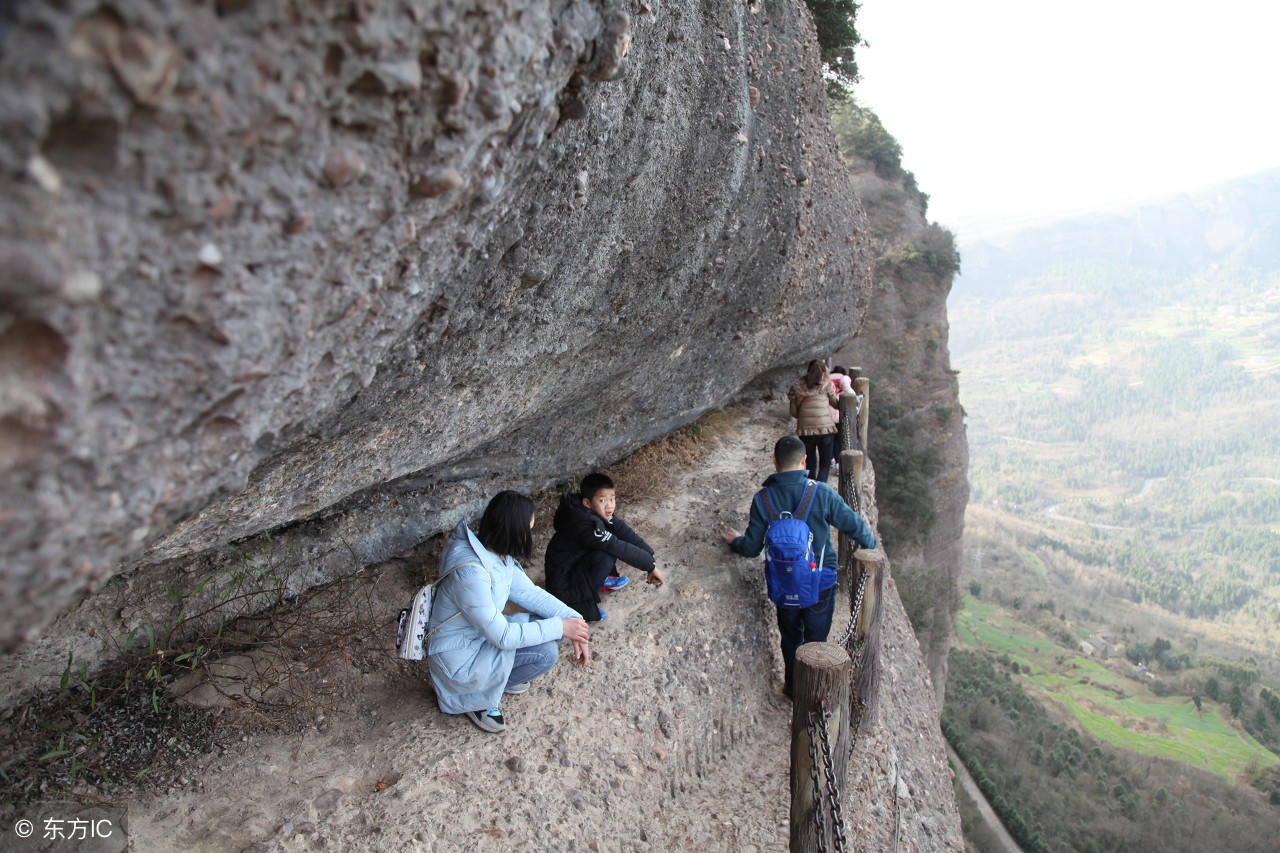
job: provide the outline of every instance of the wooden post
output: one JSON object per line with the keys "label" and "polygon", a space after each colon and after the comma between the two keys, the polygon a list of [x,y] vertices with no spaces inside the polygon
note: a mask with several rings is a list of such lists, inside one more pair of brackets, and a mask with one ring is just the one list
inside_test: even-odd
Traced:
{"label": "wooden post", "polygon": [[857,429],[857,396],[852,390],[840,394],[839,401],[840,422],[838,431],[839,439],[839,446],[837,450],[837,457],[844,451],[858,448]]}
{"label": "wooden post", "polygon": [[857,380],[862,374],[862,367],[848,367],[848,376],[854,386],[855,393],[856,391],[856,384]]}
{"label": "wooden post", "polygon": [[[840,455],[839,494],[856,511],[861,511],[861,495],[860,491],[862,479],[863,455],[861,451],[846,449]],[[846,569],[851,569],[852,539],[841,531],[838,538],[839,546],[839,565]]]}
{"label": "wooden post", "polygon": [[[865,640],[875,619],[880,585],[879,576],[881,569],[881,552],[877,549],[859,549],[854,553],[855,567],[852,579],[852,594],[856,596],[856,592],[864,575],[867,579],[864,588],[864,594],[858,624],[854,634],[856,642]],[[851,601],[851,607],[857,602]]]}
{"label": "wooden post", "polygon": [[854,390],[857,394],[862,396],[862,400],[859,415],[859,429],[858,433],[859,443],[859,449],[866,453],[868,445],[869,405],[869,378],[859,376],[853,383]]}
{"label": "wooden post", "polygon": [[[857,397],[851,390],[840,393],[839,400],[838,448],[836,454],[839,465],[838,491],[842,498],[851,506],[858,510],[857,497],[855,491],[861,481],[861,474],[852,469],[847,455],[850,451],[858,453],[859,458],[857,431]],[[847,536],[840,532],[838,539],[839,566],[843,569],[838,576],[841,590],[847,592],[848,586],[851,548]]]}
{"label": "wooden post", "polygon": [[863,594],[853,635],[853,649],[857,650],[857,659],[852,673],[855,695],[851,708],[856,726],[861,727],[864,717],[873,713],[877,702],[881,677],[880,644],[880,621],[883,596],[883,554],[877,549],[859,549],[854,555],[856,565],[851,577],[851,608],[857,605],[857,590],[861,585]]}
{"label": "wooden post", "polygon": [[[816,853],[835,849],[835,825],[828,797],[822,798],[824,837],[819,837],[815,817],[819,802],[818,792],[842,792],[847,783],[850,728],[850,689],[851,661],[844,649],[833,643],[808,643],[797,649],[792,720],[790,844],[790,853]],[[815,725],[820,723],[823,707],[829,712],[827,727],[832,765],[830,779],[823,764],[823,749],[819,738],[811,756],[808,724],[810,711],[815,713]],[[815,754],[818,758],[816,773],[813,759]],[[815,774],[819,788],[814,786]]]}
{"label": "wooden post", "polygon": [[861,500],[861,480],[864,455],[861,451],[854,449],[846,449],[839,454],[840,467],[839,492],[842,498],[855,510],[859,508]]}

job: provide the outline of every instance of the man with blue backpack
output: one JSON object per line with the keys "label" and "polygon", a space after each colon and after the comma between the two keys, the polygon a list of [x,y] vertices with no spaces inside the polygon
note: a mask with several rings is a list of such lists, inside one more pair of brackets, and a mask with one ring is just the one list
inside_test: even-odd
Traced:
{"label": "man with blue backpack", "polygon": [[796,650],[805,643],[826,641],[832,624],[837,580],[838,552],[829,539],[832,526],[854,538],[860,548],[874,548],[878,542],[867,523],[829,485],[808,479],[805,445],[797,436],[784,436],[774,446],[775,473],[768,477],[752,502],[749,522],[745,535],[731,528],[722,534],[733,553],[752,558],[765,551],[765,575],[770,597],[776,606],[784,666],[784,694],[791,697]]}

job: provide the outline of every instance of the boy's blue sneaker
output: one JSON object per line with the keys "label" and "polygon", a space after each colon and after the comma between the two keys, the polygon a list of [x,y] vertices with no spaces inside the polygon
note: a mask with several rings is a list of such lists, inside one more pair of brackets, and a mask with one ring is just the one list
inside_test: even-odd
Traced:
{"label": "boy's blue sneaker", "polygon": [[607,592],[619,590],[627,585],[630,581],[629,577],[621,576],[610,576],[603,582],[602,591]]}
{"label": "boy's blue sneaker", "polygon": [[607,611],[602,608],[598,608],[599,616],[600,617],[598,621],[603,621],[607,619],[608,615]]}

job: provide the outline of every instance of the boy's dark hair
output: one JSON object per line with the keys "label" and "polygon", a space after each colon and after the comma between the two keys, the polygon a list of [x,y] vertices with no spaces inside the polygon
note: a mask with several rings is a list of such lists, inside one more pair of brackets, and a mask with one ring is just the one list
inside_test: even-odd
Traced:
{"label": "boy's dark hair", "polygon": [[519,561],[527,560],[532,553],[533,545],[530,525],[534,512],[534,503],[530,498],[518,492],[505,490],[494,496],[487,505],[478,525],[477,537],[486,549],[501,556],[509,556]]}
{"label": "boy's dark hair", "polygon": [[778,467],[783,469],[792,468],[799,464],[806,454],[806,449],[802,440],[794,435],[788,435],[779,439],[775,445],[774,452],[775,459]]}
{"label": "boy's dark hair", "polygon": [[581,497],[590,500],[594,498],[597,493],[603,489],[612,489],[616,488],[613,480],[606,474],[599,472],[594,472],[587,475],[582,479],[579,490]]}

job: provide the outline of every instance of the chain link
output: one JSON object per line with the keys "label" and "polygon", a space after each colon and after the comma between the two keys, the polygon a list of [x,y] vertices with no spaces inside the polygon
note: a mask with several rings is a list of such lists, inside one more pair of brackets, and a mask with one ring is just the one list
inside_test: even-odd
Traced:
{"label": "chain link", "polygon": [[[860,484],[856,478],[856,466],[849,474],[849,486],[850,496],[849,503],[852,509],[857,513],[861,513],[861,493]],[[856,446],[854,447],[844,448],[850,450],[857,450]],[[841,477],[843,478],[844,472],[842,467],[841,472]]]}
{"label": "chain link", "polygon": [[[863,663],[862,659],[866,646],[866,637],[859,639],[855,636],[856,627],[860,619],[865,597],[866,583],[871,571],[866,571],[861,575],[853,606],[850,623],[840,643],[848,653],[852,662],[851,675],[860,672]],[[851,685],[850,701],[851,719],[851,729],[855,731],[860,727],[862,715],[865,710],[865,706],[858,696],[856,679]],[[851,760],[854,743],[851,737],[849,746]]]}
{"label": "chain link", "polygon": [[849,482],[850,486],[851,497],[850,506],[857,513],[861,514],[861,485],[855,476],[857,468],[851,474]]}
{"label": "chain link", "polygon": [[[842,459],[842,453],[846,450],[857,450],[861,447],[858,436],[860,429],[860,421],[858,415],[858,407],[854,408],[851,423],[843,419],[837,434],[839,439],[838,443],[840,447],[837,453],[837,462],[841,464],[841,481],[845,475]],[[851,493],[849,504],[854,511],[861,513],[861,506],[860,485],[852,476],[853,472],[850,472],[849,480]]]}
{"label": "chain link", "polygon": [[864,599],[867,579],[870,572],[862,572],[851,612],[851,619],[845,631],[838,644],[851,653],[851,658],[857,664],[857,658],[853,656],[851,642],[859,622]]}
{"label": "chain link", "polygon": [[815,798],[814,817],[817,834],[820,845],[825,841],[825,809],[823,801],[823,791],[819,781],[818,770],[818,748],[817,725],[815,721],[815,711],[809,710],[807,728],[809,736],[810,776]]}
{"label": "chain link", "polygon": [[[826,811],[829,806],[833,825],[833,839],[835,853],[847,853],[848,847],[840,786],[836,779],[830,739],[829,724],[831,714],[824,699],[819,702],[819,712],[809,711],[807,725],[809,737],[810,776],[815,796],[814,819],[820,848],[826,849]],[[864,603],[869,570],[861,574],[851,610],[850,622],[838,643],[848,652],[856,670],[860,668],[862,655],[865,650],[865,637],[860,641],[855,637]],[[853,422],[841,426],[849,428],[841,430],[841,450],[857,450],[861,445],[860,406],[853,410]],[[859,484],[850,477],[851,493],[849,503],[855,512],[861,512],[861,497]],[[860,719],[861,704],[856,695],[851,695],[851,705],[855,720]],[[825,786],[819,785],[818,754],[820,749]],[[854,745],[850,739],[850,760]]]}
{"label": "chain link", "polygon": [[[829,802],[832,815],[834,844],[837,853],[846,853],[847,843],[845,836],[840,788],[835,776],[834,760],[832,756],[828,721],[831,715],[824,699],[820,704],[821,713],[818,729],[820,737],[823,763],[827,783],[826,796]],[[824,808],[819,797],[819,810]]]}

